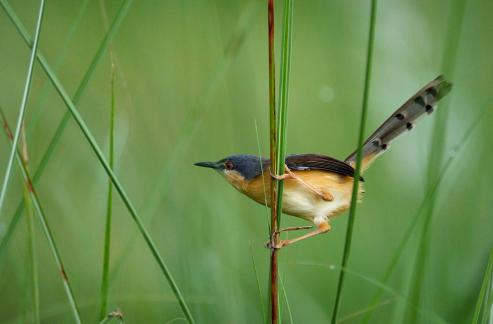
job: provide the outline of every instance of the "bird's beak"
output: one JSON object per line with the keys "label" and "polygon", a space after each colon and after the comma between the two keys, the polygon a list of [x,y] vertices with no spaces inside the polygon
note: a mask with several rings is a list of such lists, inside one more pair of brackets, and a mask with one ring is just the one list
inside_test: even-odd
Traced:
{"label": "bird's beak", "polygon": [[198,162],[194,164],[194,165],[202,167],[205,167],[214,169],[218,169],[220,167],[218,163],[216,162]]}

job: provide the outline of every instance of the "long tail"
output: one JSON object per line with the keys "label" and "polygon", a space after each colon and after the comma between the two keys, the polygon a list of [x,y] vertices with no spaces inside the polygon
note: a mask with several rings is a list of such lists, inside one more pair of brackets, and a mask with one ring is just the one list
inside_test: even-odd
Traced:
{"label": "long tail", "polygon": [[[388,148],[393,139],[403,133],[412,129],[415,122],[425,113],[431,114],[437,102],[447,94],[451,90],[452,84],[448,82],[440,75],[421,89],[398,109],[367,139],[363,145],[362,152],[363,156],[362,163],[362,171],[366,170],[375,159]],[[356,150],[344,160],[344,161],[354,167],[356,162]]]}

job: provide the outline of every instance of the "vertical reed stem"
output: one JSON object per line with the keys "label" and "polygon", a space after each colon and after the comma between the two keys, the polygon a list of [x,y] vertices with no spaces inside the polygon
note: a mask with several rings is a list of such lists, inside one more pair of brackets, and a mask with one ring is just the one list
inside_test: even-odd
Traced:
{"label": "vertical reed stem", "polygon": [[362,150],[366,120],[370,81],[371,79],[371,66],[373,51],[375,25],[376,7],[376,0],[372,0],[371,5],[367,53],[363,99],[361,116],[358,140],[358,148],[356,158],[356,163],[354,177],[354,181],[347,227],[346,237],[341,268],[339,276],[336,297],[333,309],[331,323],[334,324],[336,323],[342,295],[342,291],[345,277],[345,271],[349,258],[353,228],[357,202],[357,198],[359,190],[359,182],[362,158]]}
{"label": "vertical reed stem", "polygon": [[[277,165],[276,161],[277,155],[277,139],[276,120],[275,97],[275,74],[274,51],[274,5],[273,0],[268,0],[268,51],[269,73],[269,105],[270,127],[270,152],[271,168],[270,172],[277,175]],[[271,323],[279,324],[279,306],[278,283],[278,249],[272,249],[270,259],[270,297]],[[279,240],[279,235],[276,231],[278,230],[277,207],[277,193],[279,181],[271,177],[270,195],[271,193],[271,223],[270,230],[271,244],[277,244]]]}
{"label": "vertical reed stem", "polygon": [[[111,248],[111,238],[113,198],[113,184],[110,178],[108,182],[107,201],[106,218],[104,243],[103,264],[101,292],[101,302],[99,318],[104,319],[107,314],[107,308],[109,289],[109,268]],[[112,61],[111,86],[111,99],[110,116],[109,139],[109,163],[111,168],[114,169],[114,132],[115,110],[115,66]]]}

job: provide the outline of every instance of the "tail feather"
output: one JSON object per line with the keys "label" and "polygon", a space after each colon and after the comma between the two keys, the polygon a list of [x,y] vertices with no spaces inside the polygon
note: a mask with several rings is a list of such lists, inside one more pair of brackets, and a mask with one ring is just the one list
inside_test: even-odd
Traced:
{"label": "tail feather", "polygon": [[[391,141],[401,134],[412,129],[415,123],[424,113],[431,114],[437,102],[447,94],[451,90],[452,84],[447,82],[441,75],[421,89],[398,109],[367,139],[363,145],[362,151],[363,157],[362,162],[362,171],[366,170],[375,159],[388,148]],[[354,167],[355,165],[357,150],[345,159],[345,162]]]}

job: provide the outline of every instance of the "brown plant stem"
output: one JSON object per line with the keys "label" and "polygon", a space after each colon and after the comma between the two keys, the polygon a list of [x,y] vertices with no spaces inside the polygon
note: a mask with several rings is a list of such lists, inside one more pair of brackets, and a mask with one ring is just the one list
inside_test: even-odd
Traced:
{"label": "brown plant stem", "polygon": [[[271,168],[270,172],[277,175],[276,161],[277,149],[275,95],[275,75],[274,52],[274,5],[273,0],[268,0],[268,50],[269,72],[269,105],[270,127],[270,150]],[[272,248],[270,258],[270,301],[271,323],[279,323],[279,306],[278,283],[278,250]],[[272,177],[270,186],[271,202],[271,218],[270,235],[271,245],[275,246],[279,242],[277,210],[277,200],[278,180]]]}

